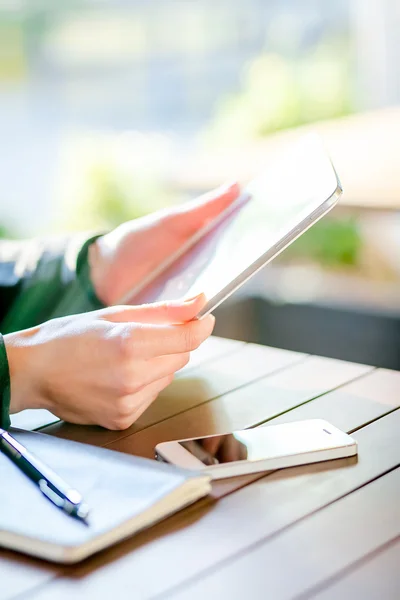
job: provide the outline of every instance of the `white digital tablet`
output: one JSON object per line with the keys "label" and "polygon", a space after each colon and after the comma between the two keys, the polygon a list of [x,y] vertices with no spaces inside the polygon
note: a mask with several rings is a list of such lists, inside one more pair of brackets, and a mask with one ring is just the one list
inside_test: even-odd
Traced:
{"label": "white digital tablet", "polygon": [[174,255],[165,260],[140,289],[131,294],[129,301],[135,304],[188,298],[204,292],[208,302],[199,314],[198,319],[208,314],[334,207],[343,191],[334,168],[318,136],[311,134],[304,137],[288,150],[278,155],[258,178],[249,184],[239,199],[232,204],[218,219],[199,232]]}

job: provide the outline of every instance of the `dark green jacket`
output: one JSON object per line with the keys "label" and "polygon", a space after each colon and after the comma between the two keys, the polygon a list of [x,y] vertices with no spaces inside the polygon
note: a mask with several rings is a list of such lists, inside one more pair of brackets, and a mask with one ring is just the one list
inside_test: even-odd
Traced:
{"label": "dark green jacket", "polygon": [[28,328],[55,317],[95,310],[103,306],[96,297],[90,282],[87,257],[89,245],[97,238],[81,235],[77,235],[66,238],[53,238],[23,242],[0,240],[0,427],[9,428],[10,381],[7,357],[2,335],[11,332]]}

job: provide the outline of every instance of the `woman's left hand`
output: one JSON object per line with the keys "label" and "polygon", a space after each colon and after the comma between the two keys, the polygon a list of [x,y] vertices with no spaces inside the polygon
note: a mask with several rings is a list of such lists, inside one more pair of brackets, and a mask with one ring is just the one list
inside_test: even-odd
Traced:
{"label": "woman's left hand", "polygon": [[218,215],[238,198],[240,191],[237,183],[219,188],[195,200],[122,224],[114,230],[98,239],[89,249],[89,260],[91,271],[91,278],[97,294],[104,304],[111,305],[119,302],[133,288],[146,278],[160,263],[177,250],[197,231]]}

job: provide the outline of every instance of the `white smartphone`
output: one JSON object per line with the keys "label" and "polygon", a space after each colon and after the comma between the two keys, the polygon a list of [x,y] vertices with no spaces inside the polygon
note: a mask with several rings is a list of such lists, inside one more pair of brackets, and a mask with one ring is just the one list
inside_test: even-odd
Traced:
{"label": "white smartphone", "polygon": [[200,318],[209,313],[329,211],[334,207],[343,191],[333,166],[318,136],[311,134],[301,139],[288,150],[282,151],[257,179],[247,186],[242,196],[214,221],[198,232],[173,255],[168,257],[136,290],[123,298],[121,302],[138,304],[157,301],[182,299],[205,293],[208,301],[196,318]]}
{"label": "white smartphone", "polygon": [[348,435],[324,420],[314,419],[284,424],[258,427],[221,435],[159,443],[155,450],[156,458],[184,468],[205,471],[214,479],[218,479],[263,471],[273,470],[329,460],[353,456],[357,454],[357,442]]}

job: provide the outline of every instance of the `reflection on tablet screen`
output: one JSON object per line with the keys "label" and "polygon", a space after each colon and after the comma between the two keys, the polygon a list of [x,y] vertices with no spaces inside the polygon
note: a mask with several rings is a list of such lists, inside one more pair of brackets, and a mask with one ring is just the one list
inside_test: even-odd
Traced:
{"label": "reflection on tablet screen", "polygon": [[307,136],[303,141],[286,153],[267,169],[263,175],[249,185],[222,222],[169,267],[133,299],[135,304],[165,300],[171,300],[194,296],[203,291],[209,300],[217,295],[276,244],[296,226],[333,195],[338,186],[337,178],[333,168],[318,139],[313,136]]}

